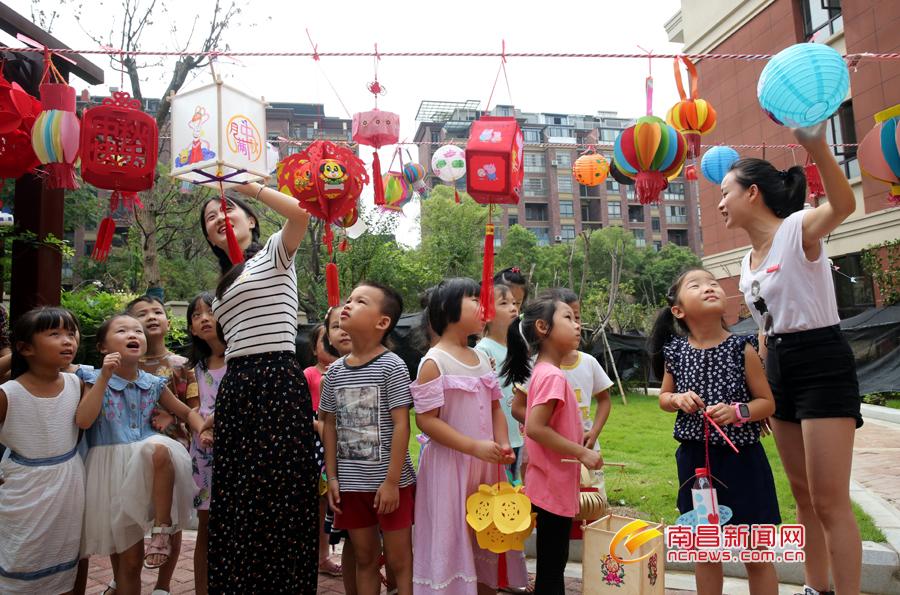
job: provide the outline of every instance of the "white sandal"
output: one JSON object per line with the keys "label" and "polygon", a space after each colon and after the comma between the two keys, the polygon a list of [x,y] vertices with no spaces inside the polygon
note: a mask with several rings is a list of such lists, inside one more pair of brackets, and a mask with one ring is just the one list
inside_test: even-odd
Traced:
{"label": "white sandal", "polygon": [[[158,569],[167,563],[171,554],[171,535],[180,531],[176,526],[154,526],[151,531],[151,540],[146,549],[143,561],[143,566],[148,569]],[[150,564],[147,560],[149,556],[161,555],[166,557],[161,563],[155,564]]]}

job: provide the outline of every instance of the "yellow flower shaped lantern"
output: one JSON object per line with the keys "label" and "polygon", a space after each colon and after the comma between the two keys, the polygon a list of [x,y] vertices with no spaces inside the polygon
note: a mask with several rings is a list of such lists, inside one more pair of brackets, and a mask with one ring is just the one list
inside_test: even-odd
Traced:
{"label": "yellow flower shaped lantern", "polygon": [[513,486],[507,482],[502,482],[493,485],[481,484],[478,490],[466,499],[466,520],[476,533],[476,537],[479,547],[498,554],[513,550],[524,551],[524,544],[534,527],[536,515],[532,513],[530,499],[522,492],[523,486]]}

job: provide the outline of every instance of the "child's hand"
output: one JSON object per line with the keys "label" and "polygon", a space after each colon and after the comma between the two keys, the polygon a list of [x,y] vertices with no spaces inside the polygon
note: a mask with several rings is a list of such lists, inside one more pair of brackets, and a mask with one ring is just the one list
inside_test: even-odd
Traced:
{"label": "child's hand", "polygon": [[500,445],[494,441],[486,440],[476,440],[471,454],[479,459],[489,463],[502,463],[504,456],[503,451]]}
{"label": "child's hand", "polygon": [[825,135],[827,120],[807,127],[790,129],[797,140],[803,147],[808,149],[813,145],[821,145],[827,143]]}
{"label": "child's hand", "polygon": [[503,464],[510,465],[515,463],[516,457],[515,452],[512,448],[508,443],[501,444],[502,462]]}
{"label": "child's hand", "polygon": [[335,512],[339,514],[343,514],[340,505],[341,500],[340,495],[339,483],[336,478],[328,479],[327,488],[327,495],[329,507]]}
{"label": "child's hand", "polygon": [[733,406],[722,403],[706,407],[706,412],[714,422],[721,426],[732,424],[738,421],[737,414]]}
{"label": "child's hand", "polygon": [[212,429],[204,429],[199,435],[200,443],[203,448],[208,449],[212,447],[214,442],[213,431]]}
{"label": "child's hand", "polygon": [[772,434],[771,423],[769,418],[767,418],[760,420],[760,437],[763,438],[771,434]]}
{"label": "child's hand", "polygon": [[689,391],[684,393],[673,393],[672,400],[672,404],[678,409],[688,414],[692,414],[704,408],[705,405],[701,398],[693,391]]}
{"label": "child's hand", "polygon": [[153,428],[160,432],[163,432],[170,426],[175,423],[175,417],[167,411],[162,409],[155,409],[151,421]]}
{"label": "child's hand", "polygon": [[201,430],[201,432],[203,431],[212,429],[214,426],[214,414],[210,414],[205,420]]}
{"label": "child's hand", "polygon": [[582,445],[591,451],[594,447],[598,438],[599,432],[595,432],[592,430],[583,432],[583,438]]}
{"label": "child's hand", "polygon": [[600,454],[594,450],[585,448],[579,456],[578,459],[584,466],[591,470],[600,469],[603,465],[603,460]]}
{"label": "child's hand", "polygon": [[374,500],[374,506],[377,513],[383,515],[393,513],[399,506],[399,489],[398,484],[386,479],[377,490]]}
{"label": "child's hand", "polygon": [[101,372],[101,377],[106,380],[110,379],[114,371],[117,369],[121,362],[121,354],[117,352],[113,352],[106,355],[103,360]]}

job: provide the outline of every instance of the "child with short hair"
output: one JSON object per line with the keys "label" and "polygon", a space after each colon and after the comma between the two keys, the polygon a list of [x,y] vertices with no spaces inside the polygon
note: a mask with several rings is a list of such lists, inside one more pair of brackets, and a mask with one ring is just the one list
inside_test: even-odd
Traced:
{"label": "child with short hair", "polygon": [[381,548],[378,529],[382,529],[386,562],[397,577],[398,594],[407,595],[412,592],[412,563],[411,530],[413,519],[415,475],[407,448],[410,434],[409,408],[412,404],[408,370],[402,359],[387,349],[384,343],[400,317],[403,307],[402,299],[396,291],[378,283],[366,281],[355,288],[340,311],[340,327],[348,333],[352,343],[351,352],[331,365],[322,383],[320,409],[324,425],[329,504],[335,512],[335,527],[348,529],[356,554],[357,589],[361,595],[374,595],[380,591],[379,561]]}

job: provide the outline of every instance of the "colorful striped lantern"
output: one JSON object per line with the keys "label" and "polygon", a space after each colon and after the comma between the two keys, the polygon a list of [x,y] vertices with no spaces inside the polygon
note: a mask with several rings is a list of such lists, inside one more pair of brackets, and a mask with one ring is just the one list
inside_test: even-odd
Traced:
{"label": "colorful striped lantern", "polygon": [[414,191],[424,198],[427,194],[428,190],[425,181],[426,172],[424,167],[420,163],[411,162],[403,165],[403,174],[405,179],[412,187]]}
{"label": "colorful striped lantern", "polygon": [[875,114],[874,118],[876,123],[875,127],[867,134],[859,146],[857,156],[863,173],[875,179],[890,185],[889,198],[893,204],[900,203],[900,104],[899,104]]}
{"label": "colorful striped lantern", "polygon": [[701,170],[704,176],[713,184],[720,185],[725,176],[728,172],[735,161],[741,158],[736,150],[727,146],[716,146],[707,150],[701,161]]}
{"label": "colorful striped lantern", "polygon": [[700,154],[700,137],[710,132],[715,128],[717,121],[716,110],[705,100],[697,97],[698,91],[698,77],[696,68],[690,59],[682,55],[681,59],[687,68],[690,85],[690,95],[686,94],[682,83],[678,58],[674,60],[675,78],[681,100],[669,109],[665,120],[677,130],[683,134],[688,144],[688,157],[693,158]]}
{"label": "colorful striped lantern", "polygon": [[827,119],[836,111],[846,97],[849,89],[849,71],[842,55],[829,46],[815,43],[800,43],[786,48],[771,58],[758,79],[757,94],[760,105],[773,121],[781,125],[792,127],[807,127]]}
{"label": "colorful striped lantern", "polygon": [[573,165],[573,173],[579,184],[591,187],[596,186],[603,183],[606,179],[610,169],[609,162],[601,155],[595,152],[580,156]]}
{"label": "colorful striped lantern", "polygon": [[40,92],[43,110],[36,119],[31,132],[32,147],[47,174],[47,187],[53,189],[78,189],[74,165],[79,155],[80,131],[79,121],[75,113],[76,103],[76,94],[74,88],[64,83],[41,83]]}
{"label": "colorful striped lantern", "polygon": [[668,186],[668,178],[675,176],[680,172],[686,157],[687,145],[683,135],[659,117],[648,115],[638,119],[636,124],[623,130],[618,136],[615,142],[615,158],[617,166],[625,175],[634,179],[636,192],[641,203],[645,204],[658,201],[660,192]]}
{"label": "colorful striped lantern", "polygon": [[382,180],[384,200],[384,204],[378,206],[387,211],[401,211],[403,206],[412,198],[412,187],[406,179],[403,173],[392,171],[383,175]]}

